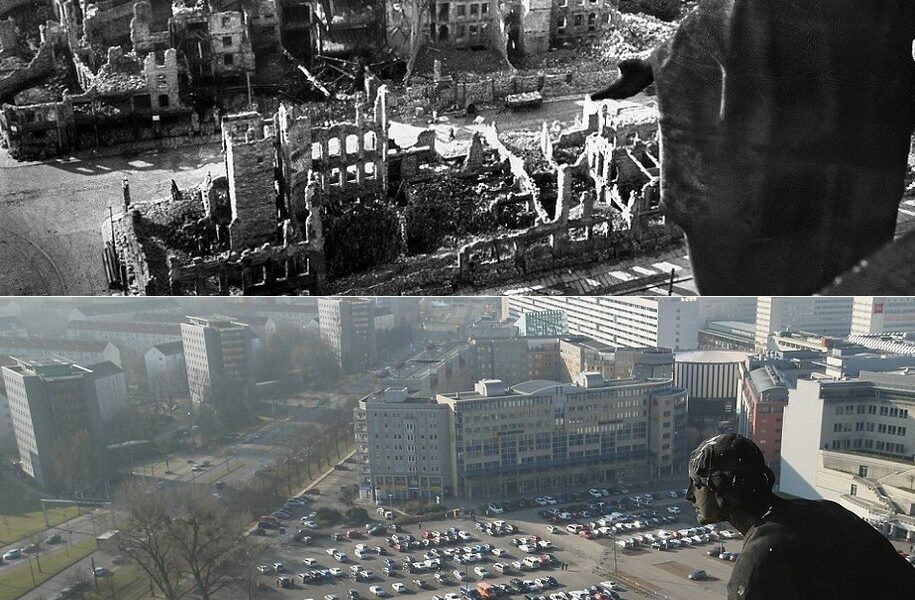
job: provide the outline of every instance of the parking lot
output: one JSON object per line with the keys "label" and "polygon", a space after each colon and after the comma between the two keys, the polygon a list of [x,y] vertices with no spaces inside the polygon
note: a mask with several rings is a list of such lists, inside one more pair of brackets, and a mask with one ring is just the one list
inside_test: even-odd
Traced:
{"label": "parking lot", "polygon": [[[559,585],[537,590],[514,591],[513,596],[523,600],[523,594],[555,600],[573,597],[572,593],[609,580],[619,584],[614,588],[622,599],[646,597],[697,600],[726,597],[726,585],[734,563],[707,555],[709,550],[723,542],[704,542],[681,548],[653,549],[648,541],[623,549],[615,543],[636,536],[696,527],[693,510],[683,497],[671,498],[660,489],[651,505],[635,509],[625,496],[606,498],[607,502],[621,500],[626,508],[611,510],[632,515],[629,521],[642,521],[643,530],[629,529],[590,539],[566,530],[569,523],[588,524],[601,518],[597,513],[552,523],[540,513],[554,506],[536,506],[478,518],[463,517],[404,526],[398,534],[410,534],[421,546],[400,552],[389,545],[391,532],[370,537],[362,526],[359,539],[334,540],[332,534],[346,531],[341,528],[316,530],[309,545],[299,545],[289,536],[267,538],[271,542],[261,562],[266,566],[282,562],[285,574],[292,579],[294,588],[279,589],[275,573],[259,575],[261,582],[289,599],[350,600],[349,590],[355,590],[360,598],[374,598],[371,588],[378,585],[388,598],[401,595],[419,598],[446,598],[446,594],[461,594],[461,586],[475,586],[478,581],[511,586],[511,580],[531,581],[551,575]],[[556,564],[521,570],[510,565],[541,554],[552,555]],[[476,525],[501,520],[515,527],[515,531],[494,536],[478,529]],[[453,538],[459,529],[466,536],[436,545],[430,541],[423,545],[423,532],[434,530]],[[597,502],[586,495],[579,502],[565,497],[555,508],[567,512]],[[521,550],[511,540],[533,536],[553,547]],[[408,573],[403,566],[407,555],[417,564],[438,558],[442,564],[423,567],[421,572]],[[303,583],[299,573],[336,569],[325,579]],[[445,553],[480,555],[471,562],[459,563]],[[724,539],[725,550],[740,551],[740,539]],[[371,577],[357,582],[350,579],[353,566]],[[327,552],[334,549],[347,555],[346,562],[340,562]],[[704,570],[708,576],[695,582],[688,577],[695,571]],[[356,558],[356,544],[369,546],[362,558]],[[504,574],[496,573],[496,563],[510,566]],[[487,570],[484,578],[473,572],[479,566]],[[370,510],[373,518],[387,524],[383,517]],[[479,545],[492,545],[501,556],[497,556],[490,550]],[[403,591],[395,591],[394,584],[402,584]],[[382,547],[384,554],[376,553],[374,546]],[[422,589],[413,580],[422,580]],[[305,515],[314,507],[303,509]],[[454,571],[465,579],[461,582]],[[651,523],[653,517],[662,522]],[[436,573],[444,578],[436,581]]]}

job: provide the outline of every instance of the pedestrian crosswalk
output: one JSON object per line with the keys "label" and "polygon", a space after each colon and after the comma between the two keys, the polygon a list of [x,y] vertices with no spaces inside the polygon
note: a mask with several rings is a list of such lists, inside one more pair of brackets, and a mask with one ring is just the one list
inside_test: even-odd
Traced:
{"label": "pedestrian crosswalk", "polygon": [[676,285],[672,292],[679,295],[693,295],[697,293],[691,286],[691,269],[688,255],[679,256],[667,254],[662,261],[655,257],[645,257],[644,263],[626,266],[616,265],[594,266],[578,270],[564,270],[543,275],[521,285],[516,284],[483,292],[505,295],[560,293],[567,295],[583,295],[613,293],[623,293],[666,294],[670,293],[670,277],[672,273]]}

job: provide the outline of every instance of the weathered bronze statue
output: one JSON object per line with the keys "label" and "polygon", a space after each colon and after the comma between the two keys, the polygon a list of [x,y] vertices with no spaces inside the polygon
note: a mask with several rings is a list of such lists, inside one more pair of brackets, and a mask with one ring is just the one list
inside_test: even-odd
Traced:
{"label": "weathered bronze statue", "polygon": [[689,467],[690,482],[687,497],[693,504],[700,524],[728,521],[745,536],[744,546],[735,564],[728,586],[728,600],[851,600],[893,598],[915,598],[915,568],[899,555],[885,538],[866,522],[834,502],[822,500],[786,500],[772,493],[775,476],[766,465],[762,453],[751,440],[735,434],[724,434],[707,439],[693,452]]}
{"label": "weathered bronze statue", "polygon": [[607,89],[592,95],[593,100],[627,98],[655,83],[661,117],[661,196],[669,216],[686,232],[698,290],[707,295],[812,294],[892,239],[915,119],[915,63],[911,54],[915,28],[915,3],[911,0],[704,0],[681,23],[673,37],[654,51],[648,60],[625,60],[620,66],[622,77]]}

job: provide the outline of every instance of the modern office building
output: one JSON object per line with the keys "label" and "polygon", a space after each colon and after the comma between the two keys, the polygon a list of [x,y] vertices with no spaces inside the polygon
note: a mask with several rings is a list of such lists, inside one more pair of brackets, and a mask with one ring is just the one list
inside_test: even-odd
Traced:
{"label": "modern office building", "polygon": [[520,336],[547,336],[558,337],[566,334],[568,330],[565,313],[560,310],[543,310],[545,311],[526,312],[516,321]]}
{"label": "modern office building", "polygon": [[128,397],[128,390],[126,373],[120,367],[109,361],[86,366],[91,373],[90,379],[94,388],[94,396],[98,404],[99,414],[104,424],[129,406]]}
{"label": "modern office building", "polygon": [[172,405],[175,400],[188,398],[188,382],[183,343],[179,341],[154,346],[147,351],[144,357],[148,388],[147,394],[151,402]]}
{"label": "modern office building", "polygon": [[915,376],[902,373],[875,373],[862,371],[859,377],[842,380],[800,380],[790,395],[784,414],[779,489],[788,494],[809,498],[824,498],[838,502],[862,517],[872,521],[892,522],[915,532],[915,467]]}
{"label": "modern office building", "polygon": [[562,364],[559,380],[569,383],[576,380],[582,372],[594,372],[601,373],[604,378],[612,378],[616,348],[584,336],[573,336],[559,339],[559,351]]}
{"label": "modern office building", "polygon": [[788,384],[782,379],[780,372],[775,366],[751,359],[740,365],[741,386],[737,406],[737,421],[736,432],[753,440],[763,453],[767,465],[778,474],[783,426],[783,411],[788,402],[789,392]]}
{"label": "modern office building", "polygon": [[332,349],[344,374],[360,373],[370,369],[375,363],[377,354],[374,315],[375,304],[373,300],[343,297],[321,297],[318,305],[321,337]]}
{"label": "modern office building", "polygon": [[556,297],[544,296],[510,296],[503,299],[503,318],[516,322],[526,312],[563,311],[566,315],[569,335],[582,335],[611,346],[620,347],[667,347],[677,350],[697,349],[697,337],[699,325],[699,300],[674,297],[648,298],[633,297],[567,296]]}
{"label": "modern office building", "polygon": [[437,497],[453,496],[450,453],[448,407],[430,398],[410,396],[406,388],[389,388],[363,398],[354,412],[354,424],[357,456],[362,469],[363,481],[370,483],[375,502],[420,498],[434,501]]}
{"label": "modern office building", "polygon": [[687,398],[685,390],[675,387],[671,379],[634,379],[606,380],[598,373],[582,373],[574,384],[537,379],[510,387],[500,380],[477,381],[473,390],[439,395],[434,398],[410,398],[405,389],[391,389],[363,398],[354,415],[357,444],[366,477],[380,502],[386,499],[429,498],[440,494],[475,499],[541,493],[598,484],[618,484],[677,472],[685,467],[688,451],[685,437]]}
{"label": "modern office building", "polygon": [[182,343],[190,399],[195,406],[205,403],[219,404],[223,399],[230,396],[240,401],[247,401],[254,398],[254,337],[249,327],[223,316],[188,317],[188,323],[181,323]]}
{"label": "modern office building", "polygon": [[886,297],[860,296],[854,298],[851,331],[851,335],[869,335],[886,333],[915,331],[915,297]]}
{"label": "modern office building", "polygon": [[598,373],[582,373],[574,384],[564,384],[557,381],[536,380],[509,387],[499,380],[481,380],[472,391],[437,395],[437,401],[448,406],[452,415],[450,439],[454,440],[452,459],[453,488],[457,495],[468,498],[503,497],[582,487],[589,484],[612,484],[643,479],[655,474],[670,473],[686,464],[686,391],[674,386],[672,380],[606,380]]}
{"label": "modern office building", "polygon": [[[20,459],[20,468],[40,485],[50,490],[60,490],[65,483],[77,484],[72,481],[75,466],[98,462],[103,453],[102,423],[96,384],[91,370],[62,359],[52,358],[40,359],[14,358],[14,364],[1,367]],[[86,432],[85,439],[90,443],[74,447],[74,436]],[[79,481],[82,486],[92,481]]]}
{"label": "modern office building", "polygon": [[709,321],[700,330],[698,334],[699,348],[703,350],[729,350],[751,352],[755,351],[755,322],[723,321]]}
{"label": "modern office building", "polygon": [[675,357],[674,372],[674,381],[676,385],[685,388],[689,394],[689,419],[695,442],[725,430],[731,430],[736,424],[736,409],[740,376],[740,366],[747,358],[747,353],[732,351],[712,351],[704,350],[677,353]]}
{"label": "modern office building", "polygon": [[760,296],[757,300],[756,323],[756,346],[759,351],[769,348],[769,335],[788,330],[841,338],[848,335],[851,329],[853,297],[782,297]]}

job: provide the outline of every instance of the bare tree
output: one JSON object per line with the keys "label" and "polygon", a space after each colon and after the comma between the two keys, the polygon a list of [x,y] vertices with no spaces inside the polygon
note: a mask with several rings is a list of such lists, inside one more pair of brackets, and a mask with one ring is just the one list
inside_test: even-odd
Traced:
{"label": "bare tree", "polygon": [[115,502],[129,513],[120,530],[117,543],[119,551],[147,574],[154,586],[162,593],[166,600],[179,600],[188,594],[192,588],[185,580],[186,570],[179,556],[172,549],[172,541],[169,532],[172,525],[172,519],[167,504],[160,493],[151,494],[149,489],[135,484],[129,484],[119,490]]}
{"label": "bare tree", "polygon": [[206,600],[234,582],[241,555],[241,534],[245,521],[243,516],[226,508],[204,490],[197,488],[150,493],[150,489],[130,484],[118,494],[117,501],[128,514],[119,539],[119,549],[149,576],[154,586],[160,590],[167,600],[177,600],[193,593]]}
{"label": "bare tree", "polygon": [[169,531],[173,547],[194,583],[196,591],[203,600],[207,600],[234,581],[235,572],[234,567],[243,555],[240,533],[245,525],[245,518],[227,509],[202,489],[192,488],[180,491],[174,499],[172,526]]}

